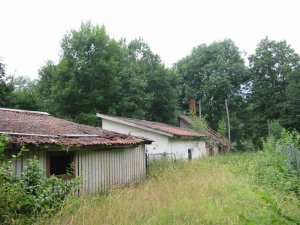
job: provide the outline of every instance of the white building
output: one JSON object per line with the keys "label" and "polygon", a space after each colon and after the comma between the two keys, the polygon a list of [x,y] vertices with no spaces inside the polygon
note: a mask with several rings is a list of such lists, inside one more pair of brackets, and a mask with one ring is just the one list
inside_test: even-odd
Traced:
{"label": "white building", "polygon": [[103,129],[116,132],[134,136],[141,137],[152,140],[153,141],[151,145],[147,145],[146,148],[148,154],[160,154],[162,153],[175,154],[176,158],[180,158],[189,159],[202,157],[208,155],[205,140],[208,135],[185,129],[157,122],[153,122],[144,120],[140,120],[122,117],[117,117],[100,114],[97,114],[97,117],[102,119],[102,127]]}

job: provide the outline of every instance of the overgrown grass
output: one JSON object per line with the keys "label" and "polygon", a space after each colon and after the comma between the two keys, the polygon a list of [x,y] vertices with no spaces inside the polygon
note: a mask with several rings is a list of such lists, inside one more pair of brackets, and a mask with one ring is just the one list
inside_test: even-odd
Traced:
{"label": "overgrown grass", "polygon": [[[259,182],[259,176],[257,168],[264,158],[267,162],[265,153],[245,153],[243,154],[234,154],[196,160],[189,162],[178,161],[175,165],[165,162],[150,165],[150,178],[141,183],[120,189],[111,190],[98,195],[89,195],[69,198],[60,213],[50,220],[48,224],[300,224],[300,203],[295,193],[280,190],[269,185]],[[42,225],[46,221],[40,221]]]}

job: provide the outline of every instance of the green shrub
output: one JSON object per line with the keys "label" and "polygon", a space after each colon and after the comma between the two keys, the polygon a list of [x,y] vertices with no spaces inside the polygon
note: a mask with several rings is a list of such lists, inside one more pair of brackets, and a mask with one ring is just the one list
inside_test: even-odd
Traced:
{"label": "green shrub", "polygon": [[299,133],[295,132],[290,132],[283,130],[280,136],[275,139],[276,137],[272,136],[263,141],[263,153],[262,151],[261,156],[257,161],[257,165],[255,169],[256,173],[256,179],[259,184],[268,186],[276,189],[287,194],[292,192],[297,193],[299,197],[300,160],[299,141],[300,137]]}
{"label": "green shrub", "polygon": [[[14,172],[12,166],[12,161],[6,161],[2,160],[0,164],[0,224],[24,224],[33,223],[36,218],[46,216],[58,210],[63,202],[69,194],[74,193],[78,188],[79,184],[79,180],[75,179],[67,183],[59,178],[52,176],[48,178],[45,177],[38,161],[35,157],[34,159],[28,159],[28,165],[19,179]],[[1,137],[0,146],[0,151],[5,148],[8,139],[5,137]],[[23,146],[21,153],[13,157],[15,161],[26,149]],[[2,159],[3,157],[3,152],[2,150]]]}
{"label": "green shrub", "polygon": [[204,117],[200,118],[198,117],[193,114],[190,114],[190,118],[192,122],[192,128],[196,131],[201,133],[202,132],[207,132],[208,128],[208,124]]}
{"label": "green shrub", "polygon": [[269,131],[269,135],[275,138],[275,139],[279,139],[280,138],[282,133],[284,130],[284,129],[281,125],[278,120],[276,120],[272,121],[268,126],[270,127],[268,127]]}

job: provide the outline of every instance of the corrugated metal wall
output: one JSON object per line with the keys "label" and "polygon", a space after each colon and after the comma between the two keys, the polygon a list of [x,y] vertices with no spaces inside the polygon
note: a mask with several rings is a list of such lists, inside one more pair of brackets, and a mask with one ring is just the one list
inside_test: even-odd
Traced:
{"label": "corrugated metal wall", "polygon": [[[12,160],[12,163],[13,169],[15,173],[18,177],[20,177],[23,170],[27,167],[28,163],[27,159],[32,159],[35,155],[38,160],[39,160],[42,170],[43,169],[45,176],[46,174],[46,152],[42,151],[27,151],[29,152],[24,152],[22,156],[18,157],[16,160]],[[14,152],[14,153],[16,156],[18,152]]]}
{"label": "corrugated metal wall", "polygon": [[76,159],[77,169],[76,174],[82,177],[82,192],[86,193],[95,193],[108,188],[112,187],[121,186],[140,181],[146,175],[145,156],[145,149],[144,145],[140,145],[137,147],[116,149],[106,150],[80,150],[77,155]]}
{"label": "corrugated metal wall", "polygon": [[[97,150],[82,150],[76,151],[75,160],[76,176],[81,176],[82,182],[82,188],[81,186],[82,193],[96,193],[111,187],[122,186],[139,181],[146,176],[145,153],[145,148],[144,143],[136,147],[121,148],[105,150],[101,149]],[[15,174],[20,176],[22,172],[27,166],[27,159],[31,158],[35,155],[40,162],[41,166],[46,176],[46,166],[47,160],[46,155],[46,151],[29,151],[18,159],[12,161]],[[55,149],[51,149],[52,152]]]}

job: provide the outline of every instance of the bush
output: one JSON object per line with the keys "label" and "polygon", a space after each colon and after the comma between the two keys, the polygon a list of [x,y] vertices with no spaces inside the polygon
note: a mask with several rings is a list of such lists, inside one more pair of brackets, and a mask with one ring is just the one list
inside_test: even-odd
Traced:
{"label": "bush", "polygon": [[300,198],[299,191],[300,165],[300,156],[299,145],[300,137],[299,133],[295,132],[290,132],[283,130],[280,137],[276,140],[274,136],[270,137],[263,142],[263,149],[262,156],[258,159],[256,168],[257,182],[260,184],[269,186],[287,194],[293,192],[297,194]]}
{"label": "bush", "polygon": [[28,166],[19,178],[14,174],[11,161],[3,162],[0,163],[0,224],[23,224],[32,223],[38,217],[47,216],[58,210],[63,202],[69,194],[74,193],[78,188],[79,184],[79,180],[75,179],[67,183],[57,177],[51,176],[49,179],[44,176],[38,160],[36,158],[28,160]]}
{"label": "bush", "polygon": [[192,114],[191,115],[190,117],[192,121],[192,128],[196,131],[201,133],[202,132],[207,132],[208,128],[208,124],[204,117],[200,118]]}

